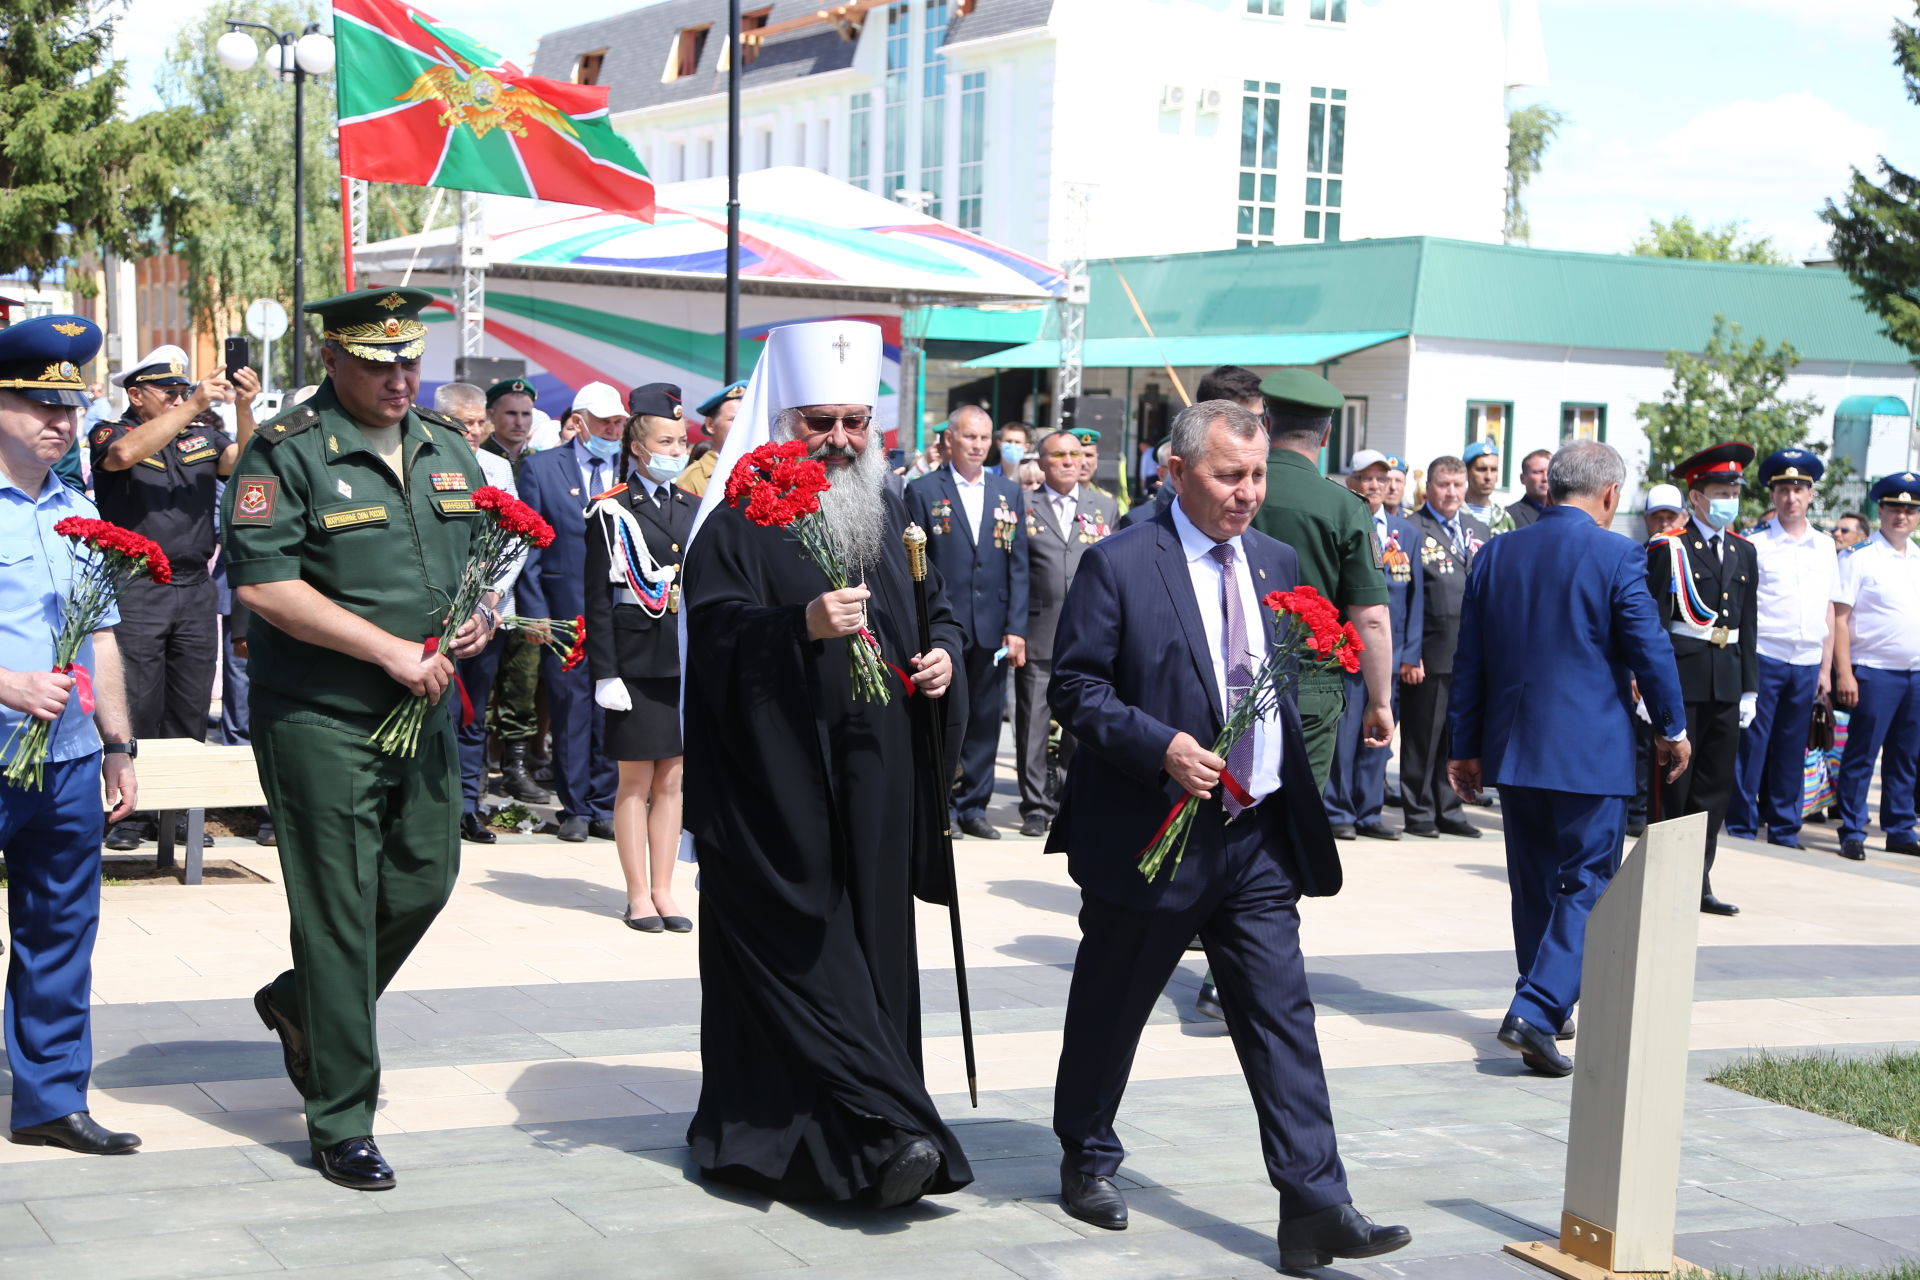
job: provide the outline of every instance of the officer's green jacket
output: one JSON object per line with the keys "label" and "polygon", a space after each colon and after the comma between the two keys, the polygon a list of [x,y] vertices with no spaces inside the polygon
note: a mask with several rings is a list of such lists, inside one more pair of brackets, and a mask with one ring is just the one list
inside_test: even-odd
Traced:
{"label": "officer's green jacket", "polygon": [[[457,425],[432,412],[411,408],[402,425],[403,486],[342,409],[328,380],[308,401],[260,426],[242,454],[224,492],[224,550],[230,583],[235,587],[301,579],[334,603],[399,637],[423,640],[439,634],[465,566],[478,520],[472,493],[486,481]],[[358,719],[385,716],[406,692],[375,664],[295,639],[255,616],[249,629],[249,675],[252,686],[324,713]]]}
{"label": "officer's green jacket", "polygon": [[1270,451],[1266,499],[1252,523],[1262,532],[1290,546],[1298,555],[1303,583],[1319,591],[1346,612],[1352,607],[1388,603],[1389,598],[1373,533],[1372,518],[1366,502],[1343,485],[1322,476],[1312,462],[1293,450],[1276,448]]}

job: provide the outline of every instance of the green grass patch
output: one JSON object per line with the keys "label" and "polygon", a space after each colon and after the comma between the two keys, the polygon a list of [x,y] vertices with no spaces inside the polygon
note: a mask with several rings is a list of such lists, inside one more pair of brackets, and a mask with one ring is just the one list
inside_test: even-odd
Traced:
{"label": "green grass patch", "polygon": [[[1760,1098],[1821,1114],[1907,1142],[1920,1144],[1920,1053],[1890,1051],[1876,1057],[1846,1057],[1826,1052],[1781,1056],[1765,1050],[1739,1061],[1708,1077],[1711,1082]],[[1920,1280],[1920,1266],[1909,1265],[1901,1271],[1883,1273],[1904,1280]]]}

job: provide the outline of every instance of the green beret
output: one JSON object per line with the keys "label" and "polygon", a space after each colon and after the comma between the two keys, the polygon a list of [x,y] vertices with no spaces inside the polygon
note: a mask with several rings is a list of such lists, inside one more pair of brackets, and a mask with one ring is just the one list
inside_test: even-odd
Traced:
{"label": "green beret", "polygon": [[387,363],[418,359],[425,349],[426,328],[418,314],[433,298],[423,289],[385,287],[358,291],[304,304],[303,311],[321,317],[323,338],[337,343],[357,358]]}
{"label": "green beret", "polygon": [[1072,434],[1083,444],[1097,444],[1100,438],[1100,432],[1094,429],[1086,427],[1075,427],[1066,429]]}
{"label": "green beret", "polygon": [[1261,393],[1272,402],[1275,410],[1285,415],[1306,418],[1326,417],[1338,411],[1344,403],[1344,394],[1324,377],[1305,369],[1292,368],[1279,370],[1263,379],[1260,384]]}
{"label": "green beret", "polygon": [[501,398],[508,395],[524,395],[537,403],[537,390],[523,378],[514,378],[500,381],[489,387],[485,394],[486,405],[490,408]]}

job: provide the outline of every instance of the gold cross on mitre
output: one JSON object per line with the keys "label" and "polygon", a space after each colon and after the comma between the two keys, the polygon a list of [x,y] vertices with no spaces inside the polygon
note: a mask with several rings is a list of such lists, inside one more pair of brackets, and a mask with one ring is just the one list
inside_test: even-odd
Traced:
{"label": "gold cross on mitre", "polygon": [[839,334],[831,345],[836,349],[839,355],[840,363],[844,364],[852,345],[844,334]]}

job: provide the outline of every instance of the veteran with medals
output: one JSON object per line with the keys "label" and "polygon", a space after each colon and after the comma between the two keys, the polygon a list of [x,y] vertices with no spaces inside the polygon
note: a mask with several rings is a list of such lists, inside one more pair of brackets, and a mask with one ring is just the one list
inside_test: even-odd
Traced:
{"label": "veteran with medals", "polygon": [[255,1010],[282,1041],[288,1076],[302,1095],[314,1162],[327,1179],[357,1190],[389,1189],[395,1177],[371,1136],[380,1079],[374,1005],[445,904],[457,872],[462,805],[453,717],[428,714],[414,755],[386,754],[369,740],[384,718],[409,695],[438,699],[449,692],[456,661],[484,648],[497,622],[490,598],[460,626],[446,652],[426,653],[425,640],[441,634],[480,519],[471,493],[485,480],[457,423],[414,404],[427,331],[417,316],[431,295],[416,289],[373,289],[306,304],[323,321],[325,379],[310,400],[262,426],[240,459],[224,497],[230,580],[240,601],[256,615],[250,629],[251,733],[260,779],[279,824],[279,850],[289,908],[293,965],[255,995]]}

